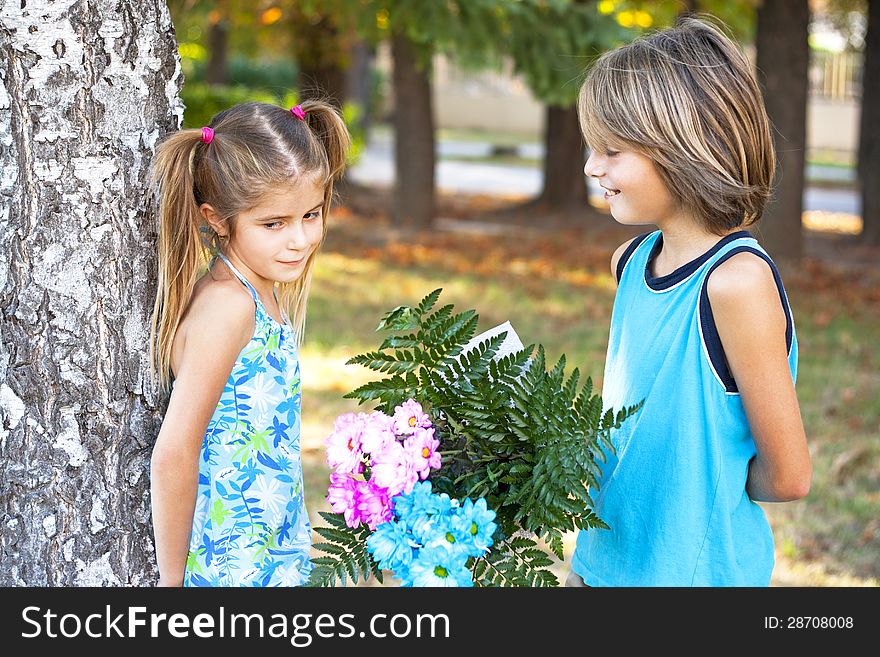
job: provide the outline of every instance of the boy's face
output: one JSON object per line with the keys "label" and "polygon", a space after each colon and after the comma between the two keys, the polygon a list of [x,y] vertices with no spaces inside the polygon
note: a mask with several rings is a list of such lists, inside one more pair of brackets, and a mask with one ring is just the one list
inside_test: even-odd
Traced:
{"label": "boy's face", "polygon": [[604,197],[615,220],[624,225],[654,224],[662,227],[673,217],[681,211],[677,202],[667,189],[653,162],[648,158],[636,152],[624,150],[619,151],[610,149],[592,149],[584,169],[586,175],[595,179],[605,192]]}

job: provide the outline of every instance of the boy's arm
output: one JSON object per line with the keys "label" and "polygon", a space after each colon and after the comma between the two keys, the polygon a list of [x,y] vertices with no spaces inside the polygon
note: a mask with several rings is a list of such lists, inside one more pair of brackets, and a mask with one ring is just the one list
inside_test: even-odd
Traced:
{"label": "boy's arm", "polygon": [[800,499],[808,494],[812,475],[811,461],[794,385],[789,368],[785,337],[786,319],[772,272],[763,260],[749,253],[741,253],[733,256],[715,269],[708,282],[707,291],[717,329],[730,370],[738,388],[756,446],[757,453],[750,463],[747,485],[748,496],[757,501],[778,502]]}
{"label": "boy's arm", "polygon": [[239,352],[249,341],[254,325],[254,305],[252,300],[239,294],[223,296],[223,290],[205,289],[197,307],[190,309],[186,336],[171,398],[151,458],[151,498],[157,561],[160,574],[159,586],[182,586],[191,532],[198,485],[199,456],[205,432]]}

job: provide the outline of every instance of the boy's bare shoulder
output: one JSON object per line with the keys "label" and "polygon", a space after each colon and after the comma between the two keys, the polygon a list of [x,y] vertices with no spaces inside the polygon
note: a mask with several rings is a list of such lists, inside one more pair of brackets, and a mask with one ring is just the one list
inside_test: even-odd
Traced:
{"label": "boy's bare shoulder", "polygon": [[777,294],[776,282],[772,270],[766,261],[761,257],[749,252],[741,252],[730,257],[715,268],[709,277],[707,284],[707,293],[711,302],[716,303],[723,302],[737,303],[749,298],[760,297],[764,295]]}
{"label": "boy's bare shoulder", "polygon": [[617,266],[620,259],[626,250],[638,236],[630,239],[625,242],[618,247],[613,254],[611,260],[610,269],[612,274],[612,278],[617,282]]}

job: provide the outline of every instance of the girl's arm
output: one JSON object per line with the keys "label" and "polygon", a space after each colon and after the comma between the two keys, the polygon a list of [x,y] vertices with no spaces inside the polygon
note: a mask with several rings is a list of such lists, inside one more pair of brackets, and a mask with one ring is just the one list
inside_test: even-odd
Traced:
{"label": "girl's arm", "polygon": [[746,489],[751,499],[758,501],[781,502],[799,499],[808,495],[812,474],[812,467],[797,398],[789,367],[785,341],[786,319],[772,272],[763,260],[748,252],[735,255],[717,267],[710,277],[707,288],[708,295],[718,332],[731,373],[737,384],[756,446],[757,453],[750,463]]}
{"label": "girl's arm", "polygon": [[173,392],[151,457],[151,497],[157,561],[160,574],[159,586],[182,586],[191,533],[198,483],[199,459],[204,434],[237,357],[252,335],[254,326],[254,305],[251,299],[233,288],[233,294],[223,288],[238,283],[224,282],[205,289],[188,313],[185,336],[174,339],[185,339],[178,365]]}

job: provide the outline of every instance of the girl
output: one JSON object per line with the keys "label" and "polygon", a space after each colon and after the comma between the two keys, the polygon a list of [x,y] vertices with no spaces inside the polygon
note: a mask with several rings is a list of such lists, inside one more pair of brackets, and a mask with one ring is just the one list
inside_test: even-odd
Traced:
{"label": "girl", "polygon": [[[220,113],[202,130],[183,130],[168,137],[158,148],[152,175],[159,188],[159,275],[151,341],[152,361],[165,391],[173,378],[172,396],[151,459],[151,496],[160,586],[287,586],[303,584],[310,574],[310,528],[304,504],[300,458],[300,377],[297,348],[302,339],[307,299],[315,256],[325,236],[333,183],[343,170],[350,137],[338,113],[324,102],[308,101],[289,110],[261,103],[243,103]],[[207,246],[216,254],[199,279]]]}
{"label": "girl", "polygon": [[591,153],[584,172],[603,187],[614,219],[623,225],[655,224],[659,230],[638,236],[617,248],[610,265],[618,285],[612,316],[603,392],[606,405],[617,409],[644,400],[644,406],[613,437],[615,450],[605,462],[594,508],[611,529],[580,531],[571,566],[588,586],[767,586],[775,560],[770,525],[757,501],[780,502],[805,497],[811,482],[811,464],[795,390],[797,346],[791,310],[776,266],[745,228],[759,220],[769,195],[775,163],[770,124],[747,59],[719,29],[698,19],[686,19],[674,28],[645,36],[598,59],[581,89],[578,114]]}

